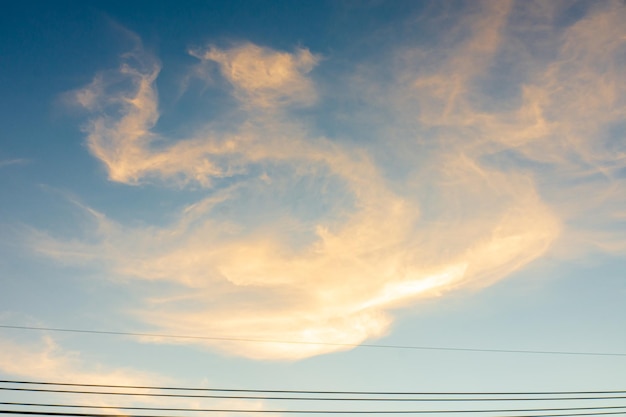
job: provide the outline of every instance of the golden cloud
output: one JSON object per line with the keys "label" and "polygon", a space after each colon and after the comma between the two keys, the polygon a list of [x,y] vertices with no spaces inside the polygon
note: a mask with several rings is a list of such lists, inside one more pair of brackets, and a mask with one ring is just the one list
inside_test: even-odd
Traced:
{"label": "golden cloud", "polygon": [[[106,166],[111,180],[129,184],[163,181],[205,187],[208,197],[183,209],[168,226],[129,227],[92,210],[96,233],[90,241],[63,241],[39,232],[33,235],[33,246],[51,257],[82,262],[102,261],[115,275],[176,284],[178,292],[148,299],[133,312],[160,331],[186,335],[274,340],[255,344],[222,340],[190,340],[233,354],[260,359],[298,359],[343,349],[386,334],[393,322],[391,310],[457,289],[480,288],[498,281],[546,254],[564,236],[592,236],[571,225],[602,205],[611,219],[624,183],[615,173],[624,167],[624,153],[610,152],[606,128],[623,118],[625,78],[619,67],[625,44],[624,7],[609,2],[568,28],[551,30],[559,34],[554,59],[526,64],[514,103],[489,111],[476,79],[488,77],[503,48],[514,56],[528,56],[527,47],[507,31],[513,9],[510,2],[486,2],[461,20],[470,35],[452,41],[447,56],[436,55],[427,65],[419,65],[432,51],[399,47],[399,66],[391,69],[392,81],[380,81],[374,69],[360,93],[370,105],[365,116],[383,108],[395,114],[394,126],[380,126],[378,142],[372,145],[330,139],[313,134],[305,123],[280,110],[312,103],[320,99],[309,73],[320,59],[304,48],[290,53],[250,44],[192,52],[204,62],[216,63],[248,118],[225,132],[209,126],[190,138],[176,141],[160,136],[155,128],[159,115],[155,83],[159,66],[124,67],[120,74],[132,83],[133,89],[112,95],[92,85],[79,96],[88,108],[101,101],[115,104],[120,112],[116,117],[97,110],[87,130],[89,150]],[[383,148],[410,172],[398,181],[375,152]],[[578,191],[588,195],[586,208],[571,203]],[[210,189],[220,177],[228,179],[229,185]],[[296,198],[305,198],[304,208],[293,208]],[[318,342],[323,344],[280,343],[285,341]],[[150,337],[151,342],[172,342]]]}

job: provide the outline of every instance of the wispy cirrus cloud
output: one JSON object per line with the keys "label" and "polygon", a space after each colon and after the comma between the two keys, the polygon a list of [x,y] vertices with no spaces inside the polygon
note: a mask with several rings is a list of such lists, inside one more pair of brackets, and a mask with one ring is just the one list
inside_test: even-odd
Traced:
{"label": "wispy cirrus cloud", "polygon": [[114,384],[127,384],[131,385],[144,384],[150,381],[166,381],[154,374],[129,369],[105,367],[101,364],[96,364],[81,357],[80,352],[63,349],[52,337],[46,336],[35,342],[21,343],[6,339],[0,340],[0,347],[3,352],[0,362],[0,371],[6,374],[39,380],[58,381],[61,377],[64,382]]}
{"label": "wispy cirrus cloud", "polygon": [[[177,383],[171,378],[155,373],[98,362],[78,351],[65,348],[50,336],[46,335],[38,339],[27,342],[4,338],[0,340],[0,348],[3,353],[0,357],[0,372],[5,379],[17,378],[20,380],[63,383],[141,386],[189,386],[189,383]],[[85,388],[59,387],[47,386],[48,389],[66,389],[70,392],[79,391],[75,394],[60,393],[26,392],[13,391],[13,395],[19,395],[12,400],[33,403],[51,403],[70,404],[74,406],[97,407],[106,407],[107,413],[123,416],[129,413],[122,407],[154,407],[199,409],[214,408],[227,410],[232,409],[263,410],[266,406],[263,400],[243,400],[234,398],[215,399],[167,398],[149,395],[159,392],[151,389],[137,390],[120,389],[110,390],[100,390],[96,388]],[[106,391],[147,394],[147,395],[106,395]],[[104,394],[90,394],[80,391],[104,392]],[[222,415],[231,414],[223,411]],[[201,385],[207,385],[208,381]],[[49,400],[56,397],[54,401]]]}
{"label": "wispy cirrus cloud", "polygon": [[234,95],[247,106],[266,108],[272,108],[288,105],[305,105],[312,104],[316,99],[317,95],[312,82],[306,75],[319,63],[320,58],[313,54],[309,50],[300,48],[294,53],[276,51],[269,48],[264,48],[250,43],[246,43],[226,50],[213,47],[203,50],[191,50],[190,54],[200,59],[203,64],[211,62],[218,64],[223,77],[230,82],[234,89]]}
{"label": "wispy cirrus cloud", "polygon": [[19,158],[15,158],[13,159],[8,159],[0,160],[0,168],[1,168],[14,165],[21,165],[26,164],[30,162],[28,159]]}
{"label": "wispy cirrus cloud", "polygon": [[[209,124],[184,140],[160,135],[156,79],[160,70],[155,60],[136,50],[133,61],[153,64],[122,67],[115,75],[130,83],[131,88],[102,88],[102,80],[77,93],[94,114],[86,129],[89,151],[106,166],[110,180],[133,185],[145,183],[205,187],[207,197],[183,209],[169,225],[142,227],[124,225],[93,209],[94,230],[91,239],[65,242],[37,231],[31,238],[38,251],[58,259],[102,263],[116,275],[177,284],[178,292],[148,299],[133,312],[163,333],[353,344],[386,335],[393,321],[390,310],[457,289],[481,288],[502,279],[556,248],[570,248],[574,239],[585,252],[594,238],[607,244],[602,249],[623,247],[621,235],[608,229],[623,212],[623,134],[615,133],[625,111],[623,61],[626,33],[623,28],[624,8],[618,1],[599,4],[576,22],[562,28],[555,22],[558,7],[538,10],[511,2],[483,2],[457,18],[462,36],[445,37],[436,49],[397,45],[391,62],[365,57],[353,85],[338,85],[333,94],[354,94],[368,105],[344,109],[342,117],[355,123],[385,112],[394,122],[376,127],[371,143],[316,135],[323,128],[298,119],[289,108],[324,105],[310,74],[321,61],[305,48],[287,52],[250,44],[193,51],[204,65],[216,64],[245,116],[233,123]],[[257,344],[195,340],[226,352],[261,359],[296,359],[343,349],[331,345]],[[535,43],[528,41],[537,30],[550,34],[551,43]],[[492,92],[499,82],[512,93],[501,96]],[[574,200],[584,194],[583,204]]]}

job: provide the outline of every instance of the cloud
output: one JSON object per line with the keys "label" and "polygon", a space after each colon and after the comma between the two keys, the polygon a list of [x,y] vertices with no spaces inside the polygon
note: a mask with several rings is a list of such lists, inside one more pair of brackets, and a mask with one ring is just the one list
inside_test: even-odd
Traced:
{"label": "cloud", "polygon": [[624,201],[620,190],[625,186],[623,174],[626,165],[626,156],[623,145],[624,133],[620,126],[626,114],[626,77],[624,73],[626,46],[626,31],[620,23],[626,16],[626,9],[621,2],[605,2],[592,9],[586,17],[576,22],[562,32],[557,57],[523,84],[520,109],[508,114],[500,114],[499,120],[493,117],[483,117],[480,128],[491,142],[501,149],[511,149],[522,158],[543,166],[543,172],[538,171],[537,180],[546,198],[570,226],[564,235],[564,239],[571,239],[569,246],[575,251],[573,243],[581,238],[580,244],[586,245],[584,235],[590,236],[589,243],[597,239],[598,233],[604,235],[605,248],[624,246],[609,241],[623,241],[616,215],[620,211]]}
{"label": "cloud", "polygon": [[[207,131],[198,137],[172,143],[152,131],[159,118],[157,94],[154,84],[160,70],[158,62],[144,51],[138,50],[126,55],[124,63],[110,81],[103,81],[103,74],[98,75],[90,85],[75,92],[75,100],[89,110],[97,110],[100,114],[85,127],[90,152],[105,164],[110,180],[131,184],[139,184],[142,177],[155,177],[185,184],[191,181],[210,187],[212,179],[227,177],[240,173],[249,158],[267,158],[265,146],[282,146],[278,137],[273,143],[262,144],[257,130],[266,128],[267,120],[250,121],[228,132]],[[309,103],[315,99],[312,84],[304,75],[314,66],[318,59],[307,50],[302,49],[293,54],[278,52],[248,44],[226,51],[210,49],[202,55],[201,59],[218,62],[226,78],[232,83],[244,105],[271,107],[281,104]],[[130,83],[130,90],[120,89],[120,85]],[[286,152],[295,145],[289,143]],[[282,159],[290,155],[275,155]],[[134,67],[130,63],[140,63]]]}
{"label": "cloud", "polygon": [[[623,218],[623,138],[614,132],[624,116],[625,102],[623,6],[617,2],[599,4],[571,25],[557,25],[558,8],[539,11],[509,2],[481,2],[456,18],[460,30],[439,40],[436,48],[393,45],[393,59],[365,58],[352,86],[337,85],[334,94],[353,94],[367,105],[344,108],[342,118],[353,125],[353,139],[327,137],[286,110],[322,101],[308,74],[321,59],[305,49],[283,52],[247,43],[227,49],[210,48],[191,52],[205,64],[216,63],[242,111],[232,122],[208,123],[186,139],[158,133],[158,98],[155,83],[159,70],[156,60],[137,50],[132,61],[149,64],[124,65],[114,75],[126,81],[118,86],[102,79],[80,93],[85,106],[95,113],[86,129],[89,151],[106,166],[110,180],[132,185],[147,184],[203,189],[207,196],[182,210],[167,225],[129,226],[91,208],[93,227],[90,238],[67,241],[38,231],[31,234],[31,246],[54,259],[102,266],[115,275],[149,282],[162,293],[133,308],[131,312],[162,333],[271,340],[274,344],[201,340],[185,341],[256,359],[298,359],[349,348],[344,346],[279,343],[293,341],[356,344],[388,334],[393,323],[393,310],[453,291],[478,289],[493,284],[553,250],[588,250],[591,241],[597,248],[623,250],[623,237],[610,229]],[[393,121],[366,132],[373,140],[359,140],[365,119],[379,120],[382,112]],[[537,31],[549,35],[550,42],[531,42]],[[144,341],[173,343],[166,339],[151,338]]]}
{"label": "cloud", "polygon": [[[279,223],[275,232],[233,230],[212,220],[210,211],[203,213],[200,222],[194,221],[195,207],[187,211],[178,222],[166,229],[130,229],[103,219],[97,222],[102,238],[92,245],[66,243],[63,251],[58,253],[59,241],[37,238],[39,249],[52,256],[79,261],[84,258],[105,260],[117,275],[176,283],[180,288],[149,300],[134,312],[160,331],[179,334],[352,344],[386,334],[392,321],[389,309],[408,305],[421,297],[438,295],[459,287],[480,287],[501,278],[545,252],[558,229],[552,214],[532,200],[500,214],[501,218],[486,222],[479,230],[467,231],[475,240],[468,240],[461,230],[451,230],[453,225],[425,229],[415,236],[410,233],[416,220],[411,207],[400,203],[368,208],[354,214],[334,231],[318,227],[314,241],[297,251],[281,236]],[[285,343],[252,344],[207,341],[201,342],[233,354],[266,359],[294,359],[347,348],[327,345],[296,345]],[[460,245],[442,257],[447,242],[440,235],[456,233]],[[202,202],[203,210],[216,210],[212,202]],[[427,242],[430,236],[439,238],[439,242]]]}
{"label": "cloud", "polygon": [[[150,300],[134,313],[163,332],[196,335],[354,344],[386,334],[393,320],[387,310],[409,304],[420,297],[437,295],[458,287],[479,287],[493,282],[542,254],[558,232],[558,220],[543,206],[527,183],[522,192],[505,175],[478,169],[463,161],[453,161],[452,179],[464,178],[468,183],[458,185],[466,191],[491,194],[494,207],[462,223],[432,224],[420,222],[418,202],[393,193],[369,158],[321,140],[313,147],[290,136],[290,143],[248,149],[244,155],[253,162],[268,160],[264,167],[271,182],[249,179],[236,187],[222,190],[182,211],[178,220],[166,228],[130,228],[110,220],[102,213],[93,212],[95,242],[62,242],[42,234],[32,237],[38,250],[59,260],[103,260],[118,275],[179,284],[179,292]],[[338,346],[278,343],[254,344],[207,341],[202,342],[230,353],[261,359],[296,359],[347,348]],[[313,193],[310,199],[328,199],[338,206],[308,222],[306,213],[278,211],[280,206],[292,200],[295,192]],[[327,194],[315,184],[302,190],[302,177],[322,177],[325,184],[341,184],[340,192]],[[257,214],[257,210],[280,213],[279,217],[241,224],[242,220]],[[294,181],[274,179],[276,169],[290,171]],[[263,194],[279,201],[268,207],[248,203],[263,201]],[[223,217],[219,210],[236,210],[236,218]],[[336,200],[350,194],[349,204],[339,205]]]}
{"label": "cloud", "polygon": [[[397,146],[411,157],[416,157],[416,151],[428,146],[440,149],[444,162],[450,153],[462,154],[477,167],[492,168],[511,174],[524,175],[531,179],[540,198],[557,213],[566,224],[559,243],[559,251],[580,253],[588,243],[616,249],[622,247],[620,233],[611,232],[610,228],[620,227],[615,218],[623,203],[620,191],[624,186],[623,122],[626,109],[626,78],[623,74],[626,31],[619,22],[625,17],[626,10],[621,2],[597,2],[585,16],[568,25],[556,24],[568,11],[564,4],[541,8],[531,1],[508,9],[504,4],[484,3],[480,13],[463,18],[459,26],[473,28],[476,36],[461,40],[453,40],[444,57],[440,58],[440,44],[434,50],[422,48],[400,48],[393,78],[400,81],[379,106],[393,106],[397,116],[396,123],[418,130],[422,147],[409,148],[396,142]],[[475,41],[489,38],[488,47],[475,49]],[[375,103],[381,90],[377,88],[366,96]],[[415,181],[424,180],[418,171]]]}
{"label": "cloud", "polygon": [[311,81],[305,76],[319,63],[319,56],[314,55],[307,49],[300,48],[294,53],[281,52],[248,43],[226,50],[212,47],[204,51],[200,50],[193,50],[189,53],[205,62],[213,62],[219,65],[222,76],[229,81],[235,90],[235,96],[247,106],[266,108],[296,104],[305,105],[313,103],[316,99],[316,92]]}
{"label": "cloud", "polygon": [[[0,357],[0,371],[7,380],[8,375],[22,379],[36,381],[89,384],[144,386],[178,386],[171,378],[167,378],[153,372],[145,372],[127,368],[113,367],[95,362],[80,352],[65,349],[49,336],[45,336],[38,340],[23,343],[5,339],[0,341],[0,349],[3,353]],[[208,404],[206,400],[187,398],[169,398],[142,396],[73,394],[75,395],[62,394],[29,392],[31,393],[18,393],[21,397],[13,399],[31,403],[53,403],[108,407],[107,412],[122,416],[127,415],[129,411],[115,407],[153,407],[203,409],[208,408],[262,410],[267,406],[263,400],[213,399]],[[155,393],[155,390],[132,390],[149,394]],[[179,384],[186,387],[191,384]],[[203,386],[208,385],[206,380]],[[99,391],[94,387],[93,391]],[[225,415],[231,413],[219,413]]]}
{"label": "cloud", "polygon": [[7,167],[5,166],[20,165],[25,164],[31,161],[27,160],[29,159],[15,158],[17,159],[12,159],[0,160],[0,168]]}
{"label": "cloud", "polygon": [[36,343],[31,343],[27,345],[9,340],[0,340],[0,344],[3,354],[0,360],[0,369],[3,373],[26,378],[33,378],[39,380],[55,381],[62,375],[65,382],[112,384],[139,384],[164,379],[155,375],[128,369],[108,369],[101,365],[92,363],[88,365],[79,352],[65,350],[51,338],[46,336]]}
{"label": "cloud", "polygon": [[[405,51],[404,61],[425,58],[427,70],[411,82],[418,100],[420,112],[420,122],[427,125],[436,124],[459,123],[458,119],[448,122],[450,118],[462,112],[462,100],[466,99],[470,88],[469,83],[488,68],[493,57],[500,47],[502,40],[502,32],[507,22],[513,4],[512,0],[499,2],[480,2],[481,7],[471,13],[460,22],[460,26],[471,34],[461,40],[455,39],[451,41],[452,45],[441,45],[443,51],[449,52],[442,56],[424,56],[424,51],[414,50]],[[408,79],[414,78],[409,75]]]}

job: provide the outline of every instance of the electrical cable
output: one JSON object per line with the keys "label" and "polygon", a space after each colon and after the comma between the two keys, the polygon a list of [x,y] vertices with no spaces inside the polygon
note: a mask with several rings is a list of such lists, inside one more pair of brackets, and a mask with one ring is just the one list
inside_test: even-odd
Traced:
{"label": "electrical cable", "polygon": [[[416,396],[427,395],[455,395],[459,396],[492,395],[590,395],[613,394],[626,394],[626,390],[590,391],[537,391],[515,392],[413,392],[405,391],[401,392],[387,391],[326,391],[304,390],[273,390],[251,389],[212,388],[190,387],[156,386],[127,385],[113,384],[96,384],[74,383],[35,381],[14,380],[0,380],[0,384],[31,385],[60,386],[104,388],[139,389],[160,390],[193,391],[216,392],[276,393],[297,394],[322,394],[345,395],[412,395]],[[562,398],[575,400],[594,399],[621,399],[621,396],[611,397],[606,397],[564,397]],[[534,398],[528,400],[535,400],[545,398],[545,396],[540,398]],[[13,387],[0,387],[0,389],[8,389]],[[79,391],[67,391],[71,392],[82,393]],[[104,393],[99,390],[94,393]],[[291,400],[298,397],[290,397]]]}
{"label": "electrical cable", "polygon": [[[72,417],[120,417],[120,414],[79,413],[58,412],[46,411],[32,411],[6,410],[0,409],[0,414],[29,415],[61,416]],[[579,416],[602,415],[611,415],[626,414],[626,411],[601,412],[597,412],[558,414],[545,414],[545,413],[529,415],[509,415],[505,417],[570,417]],[[405,411],[401,410],[393,411],[347,411],[340,410],[336,411],[311,411],[311,414],[419,414],[424,412],[416,411]],[[226,409],[220,410],[216,409],[210,411],[219,412],[242,413],[263,413],[269,411],[263,410],[244,410]],[[152,415],[143,415],[145,414],[133,415],[125,414],[124,417],[182,417],[180,416]],[[462,413],[465,411],[452,411],[451,413]],[[279,411],[282,413],[287,413],[290,411]]]}
{"label": "electrical cable", "polygon": [[170,411],[193,412],[234,412],[241,413],[245,412],[266,413],[315,414],[313,413],[330,414],[361,414],[372,413],[381,414],[385,413],[392,414],[428,414],[475,413],[479,414],[490,413],[546,412],[561,411],[589,411],[625,409],[621,412],[626,412],[626,406],[575,407],[551,408],[504,409],[454,410],[292,410],[288,409],[284,410],[256,409],[229,409],[231,408],[217,409],[213,408],[209,409],[175,408],[151,407],[125,406],[68,405],[62,404],[44,404],[28,403],[0,402],[0,405],[25,406],[38,407],[55,407],[99,409],[139,410],[148,411]]}
{"label": "electrical cable", "polygon": [[529,350],[495,349],[421,346],[397,345],[367,344],[358,344],[300,341],[293,341],[262,339],[222,337],[181,335],[127,332],[61,328],[57,328],[26,326],[5,325],[0,324],[0,328],[11,329],[79,333],[88,334],[111,335],[168,338],[223,341],[231,341],[251,343],[274,343],[308,345],[340,346],[349,347],[381,348],[394,349],[419,350],[453,351],[470,352],[505,353],[532,354],[561,355],[594,356],[603,356],[626,357],[626,353],[616,352],[586,352],[564,351]]}
{"label": "electrical cable", "polygon": [[185,394],[173,394],[133,392],[95,391],[51,389],[0,387],[0,391],[39,392],[69,394],[83,394],[106,395],[130,396],[153,397],[184,398],[227,399],[248,400],[282,400],[305,401],[343,401],[396,402],[477,402],[510,401],[552,401],[575,400],[603,400],[626,399],[626,396],[577,397],[557,397],[529,398],[352,398],[330,397],[289,397],[255,396],[213,395]]}

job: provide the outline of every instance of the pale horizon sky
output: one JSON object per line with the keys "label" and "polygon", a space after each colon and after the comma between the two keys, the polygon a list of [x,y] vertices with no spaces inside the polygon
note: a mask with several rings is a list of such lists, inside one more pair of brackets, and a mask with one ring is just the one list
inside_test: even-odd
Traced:
{"label": "pale horizon sky", "polygon": [[73,334],[0,328],[0,377],[8,379],[279,389],[478,391],[595,390],[625,389],[626,357],[382,349],[357,346],[368,344],[487,349],[626,353],[626,24],[624,1],[251,1],[117,2],[4,2],[0,33],[0,325],[272,340],[276,343]]}

